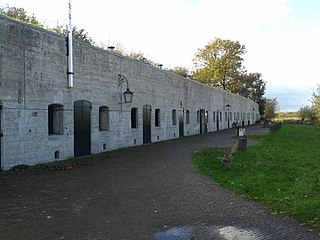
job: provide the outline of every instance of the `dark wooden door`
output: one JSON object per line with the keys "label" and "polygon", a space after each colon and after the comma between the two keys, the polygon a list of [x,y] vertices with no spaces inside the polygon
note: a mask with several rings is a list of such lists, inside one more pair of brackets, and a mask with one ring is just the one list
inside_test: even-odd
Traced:
{"label": "dark wooden door", "polygon": [[205,109],[201,109],[200,112],[200,134],[206,133],[207,131],[206,115],[206,113]]}
{"label": "dark wooden door", "polygon": [[184,109],[182,108],[180,108],[179,113],[179,137],[184,137]]}
{"label": "dark wooden door", "polygon": [[1,121],[2,117],[2,112],[3,106],[0,101],[0,170],[2,170],[2,147],[1,149],[2,144],[2,140],[3,134],[2,129],[2,125]]}
{"label": "dark wooden door", "polygon": [[219,130],[219,113],[220,115],[219,111],[217,111],[216,118],[217,130]]}
{"label": "dark wooden door", "polygon": [[143,144],[146,144],[151,143],[151,106],[149,105],[144,105],[143,108]]}
{"label": "dark wooden door", "polygon": [[83,100],[79,100],[79,101],[74,102],[74,156],[77,157],[91,154],[91,103],[87,101]]}

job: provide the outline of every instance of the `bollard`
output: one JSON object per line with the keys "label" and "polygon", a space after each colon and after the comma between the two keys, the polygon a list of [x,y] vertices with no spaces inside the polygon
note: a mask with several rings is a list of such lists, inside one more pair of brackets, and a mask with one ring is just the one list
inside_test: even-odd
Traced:
{"label": "bollard", "polygon": [[247,148],[247,138],[245,137],[239,137],[238,140],[238,148],[240,152],[245,152]]}

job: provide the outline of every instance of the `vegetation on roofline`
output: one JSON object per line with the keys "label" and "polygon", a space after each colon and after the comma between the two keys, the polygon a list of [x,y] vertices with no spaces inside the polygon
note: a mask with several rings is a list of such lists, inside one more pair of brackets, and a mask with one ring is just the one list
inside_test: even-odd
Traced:
{"label": "vegetation on roofline", "polygon": [[[34,15],[34,14],[31,15],[23,8],[5,6],[0,8],[0,14],[21,22],[29,24],[38,27],[54,32],[61,35],[66,35],[67,33],[67,26],[63,26],[58,24],[54,27],[50,28],[44,25],[46,24],[40,22]],[[77,40],[86,43],[90,45],[94,45],[92,38],[88,36],[90,35],[84,30],[86,29],[80,29],[74,25],[73,30],[73,37]]]}
{"label": "vegetation on roofline", "polygon": [[[259,104],[259,111],[262,116],[267,100],[264,96],[266,88],[266,83],[262,78],[262,73],[251,73],[247,71],[243,65],[243,56],[246,52],[245,45],[241,45],[238,41],[227,40],[216,38],[210,42],[203,48],[198,49],[194,59],[194,70],[192,71],[184,67],[178,66],[163,69],[180,76],[191,78],[195,80],[242,96],[251,99]],[[30,15],[25,9],[21,8],[5,6],[0,8],[0,13],[11,18],[64,35],[67,35],[67,26],[63,26],[58,24],[52,28],[45,26],[45,24],[38,21],[34,14]],[[159,63],[153,61],[148,58],[141,52],[127,52],[122,45],[114,50],[117,53],[132,59],[155,66],[159,66]],[[85,29],[74,26],[73,31],[73,37],[82,42],[98,47],[106,49],[110,47],[103,44],[95,43],[88,33]]]}

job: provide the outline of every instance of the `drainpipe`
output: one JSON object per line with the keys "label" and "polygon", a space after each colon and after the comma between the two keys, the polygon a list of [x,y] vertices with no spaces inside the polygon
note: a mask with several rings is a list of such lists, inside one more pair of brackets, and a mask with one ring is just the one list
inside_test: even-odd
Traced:
{"label": "drainpipe", "polygon": [[71,88],[72,88],[74,84],[73,79],[73,73],[74,75],[73,68],[73,45],[72,32],[71,15],[71,0],[69,0],[69,16],[68,33],[67,39],[68,45],[67,43],[68,49],[68,72],[67,70],[68,78],[68,87]]}
{"label": "drainpipe", "polygon": [[2,118],[2,114],[3,106],[0,100],[0,172],[2,169],[2,136],[3,138],[2,126],[1,122]]}

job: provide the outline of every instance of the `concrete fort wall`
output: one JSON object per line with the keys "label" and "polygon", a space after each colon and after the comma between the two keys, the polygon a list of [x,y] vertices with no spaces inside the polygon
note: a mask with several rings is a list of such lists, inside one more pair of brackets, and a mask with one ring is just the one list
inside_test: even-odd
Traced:
{"label": "concrete fort wall", "polygon": [[[123,57],[112,52],[103,50],[78,42],[74,40],[74,88],[68,88],[67,69],[67,51],[65,37],[9,19],[5,17],[0,17],[0,99],[2,107],[0,116],[3,135],[1,139],[1,168],[5,169],[22,164],[30,165],[73,157],[78,148],[76,128],[77,116],[75,102],[84,101],[90,104],[89,116],[90,152],[95,153],[126,147],[140,145],[147,141],[145,134],[149,135],[151,142],[161,141],[196,134],[215,131],[228,128],[235,122],[245,125],[251,124],[260,118],[258,114],[258,105],[251,100],[174,75],[158,68]],[[120,104],[125,85],[118,86],[118,74],[125,75],[130,85],[130,90],[134,93],[132,102]],[[50,115],[49,105],[60,106],[59,115]],[[145,118],[143,108],[148,105],[151,119]],[[132,117],[136,117],[135,121],[136,127],[132,128]],[[137,115],[132,115],[133,108],[137,108]],[[50,130],[50,121],[57,125]],[[150,131],[146,130],[147,122],[151,125]],[[174,109],[176,113],[175,125],[173,121]],[[108,111],[101,114],[101,107]],[[53,128],[59,128],[58,133],[54,132]],[[231,105],[230,110],[226,109],[227,104]],[[156,120],[156,108],[159,116]],[[107,127],[100,128],[103,123]]]}

